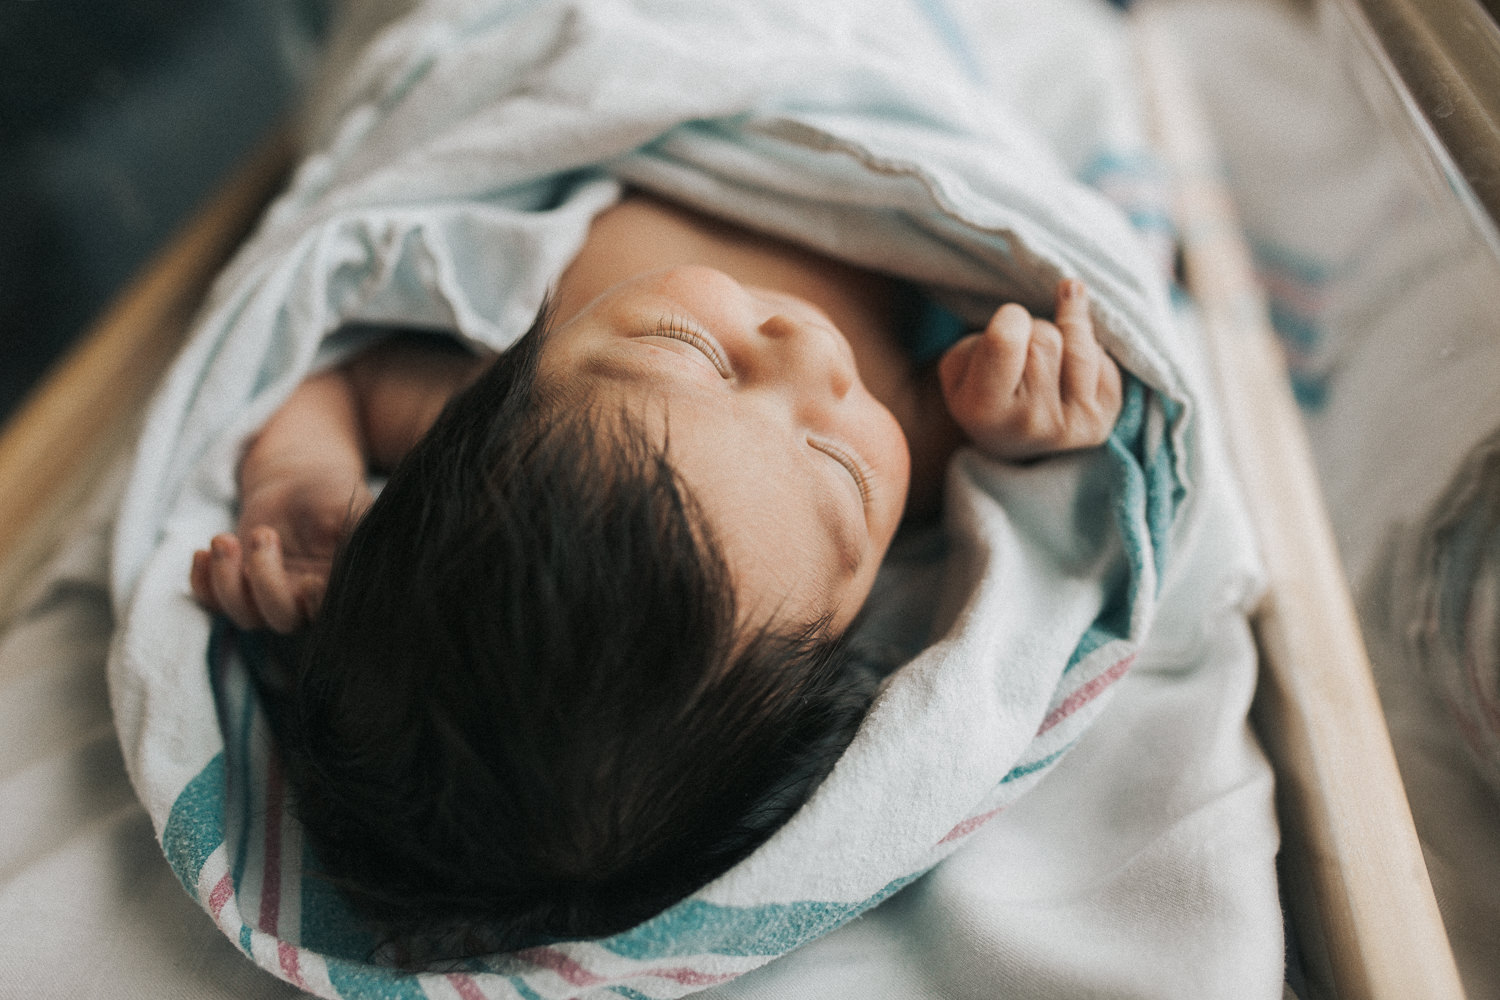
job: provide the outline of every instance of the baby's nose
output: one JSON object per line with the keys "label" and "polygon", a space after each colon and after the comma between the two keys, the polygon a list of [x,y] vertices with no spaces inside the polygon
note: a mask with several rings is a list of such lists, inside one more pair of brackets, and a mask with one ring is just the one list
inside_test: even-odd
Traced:
{"label": "baby's nose", "polygon": [[834,398],[843,399],[849,392],[857,377],[852,351],[841,333],[823,324],[778,312],[763,322],[759,330],[766,337],[781,341],[787,355],[785,360],[794,375],[813,378],[826,377]]}

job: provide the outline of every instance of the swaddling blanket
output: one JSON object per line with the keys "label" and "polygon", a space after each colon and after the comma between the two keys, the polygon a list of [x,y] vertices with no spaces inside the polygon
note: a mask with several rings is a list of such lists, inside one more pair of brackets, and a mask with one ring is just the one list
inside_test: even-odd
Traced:
{"label": "swaddling blanket", "polygon": [[[1171,337],[1173,326],[1159,269],[1117,211],[1073,180],[1001,88],[986,88],[935,3],[484,2],[423,4],[380,35],[334,91],[327,128],[287,192],[221,279],[150,414],[116,530],[112,586],[120,623],[109,666],[113,708],[129,771],[177,874],[225,932],[262,966],[322,996],[572,996],[595,990],[626,996],[673,997],[738,976],[846,922],[920,876],[1046,773],[1091,723],[1147,633],[1193,477],[1199,427]],[[340,330],[361,322],[439,328],[500,351],[529,325],[548,287],[579,248],[591,219],[629,184],[921,284],[977,326],[1004,300],[1045,312],[1060,276],[1086,281],[1103,342],[1129,371],[1123,416],[1105,448],[1018,468],[960,455],[947,486],[948,558],[930,644],[891,677],[846,755],[802,811],[740,865],[656,918],[608,940],[560,943],[440,972],[405,974],[378,964],[368,935],[309,869],[244,665],[256,642],[210,620],[185,589],[191,550],[233,524],[236,462],[243,441],[314,367],[337,354]]]}

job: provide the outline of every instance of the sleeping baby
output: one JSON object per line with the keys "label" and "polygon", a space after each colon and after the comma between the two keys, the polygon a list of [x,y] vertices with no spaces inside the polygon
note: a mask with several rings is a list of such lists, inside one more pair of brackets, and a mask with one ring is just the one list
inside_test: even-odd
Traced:
{"label": "sleeping baby", "polygon": [[[323,870],[408,963],[505,950],[556,939],[606,936],[642,922],[734,866],[789,818],[833,768],[874,697],[872,676],[847,638],[899,525],[935,514],[949,457],[964,442],[993,459],[1022,462],[1103,443],[1121,408],[1121,372],[1095,338],[1083,284],[1060,281],[1052,320],[1005,303],[982,331],[949,338],[935,364],[919,362],[911,343],[942,314],[913,286],[633,191],[600,214],[529,332],[499,357],[477,357],[443,336],[398,334],[301,383],[252,441],[239,467],[239,526],[193,557],[193,594],[240,627],[298,634],[299,657],[283,682],[265,684],[296,809]],[[373,503],[369,474],[390,474]]]}

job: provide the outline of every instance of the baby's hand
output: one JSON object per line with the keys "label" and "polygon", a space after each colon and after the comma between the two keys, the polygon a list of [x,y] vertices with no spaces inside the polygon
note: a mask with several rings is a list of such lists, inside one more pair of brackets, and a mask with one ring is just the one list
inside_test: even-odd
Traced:
{"label": "baby's hand", "polygon": [[1082,283],[1068,278],[1058,284],[1055,322],[1033,318],[1025,308],[1013,302],[998,309],[984,331],[961,339],[940,358],[938,372],[946,403],[954,419],[982,453],[1001,460],[1023,460],[1048,453],[1095,446],[1106,441],[1122,406],[1120,370],[1096,339],[1089,314],[1087,293]]}
{"label": "baby's hand", "polygon": [[214,536],[208,549],[195,552],[189,577],[194,597],[208,609],[225,614],[241,629],[268,629],[290,634],[310,621],[319,609],[338,542],[373,499],[362,481],[354,484],[300,479],[285,479],[265,483],[245,493],[237,531]]}

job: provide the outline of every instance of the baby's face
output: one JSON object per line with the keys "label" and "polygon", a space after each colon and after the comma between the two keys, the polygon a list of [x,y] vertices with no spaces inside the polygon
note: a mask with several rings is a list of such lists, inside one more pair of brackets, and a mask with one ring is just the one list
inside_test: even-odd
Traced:
{"label": "baby's face", "polygon": [[841,633],[861,607],[902,516],[911,466],[906,439],[891,413],[861,383],[848,342],[819,309],[799,298],[739,283],[717,269],[687,265],[644,275],[616,285],[552,331],[542,350],[540,376],[584,385],[603,413],[628,412],[643,415],[650,433],[667,444],[667,457],[708,520],[727,561],[745,625],[806,623],[828,613],[832,629]]}

